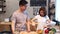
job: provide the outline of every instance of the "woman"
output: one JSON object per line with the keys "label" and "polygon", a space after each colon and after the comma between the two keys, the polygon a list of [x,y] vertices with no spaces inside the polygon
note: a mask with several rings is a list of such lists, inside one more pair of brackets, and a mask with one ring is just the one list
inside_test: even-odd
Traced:
{"label": "woman", "polygon": [[[35,16],[31,21],[34,23],[34,22],[36,19],[38,23],[35,23],[35,24],[39,24],[37,26],[37,30],[43,29],[42,30],[46,27],[47,27],[48,23],[52,23],[51,22],[49,18],[46,14],[47,14],[46,9],[43,7],[42,6],[39,10],[39,15]],[[34,25],[34,24],[33,24],[33,25]]]}

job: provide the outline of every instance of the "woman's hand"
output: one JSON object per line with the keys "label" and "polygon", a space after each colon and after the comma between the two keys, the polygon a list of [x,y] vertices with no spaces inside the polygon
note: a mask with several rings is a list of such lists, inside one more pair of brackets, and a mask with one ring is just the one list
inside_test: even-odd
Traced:
{"label": "woman's hand", "polygon": [[51,23],[51,20],[47,20],[47,23]]}
{"label": "woman's hand", "polygon": [[45,28],[47,28],[47,25],[42,26]]}

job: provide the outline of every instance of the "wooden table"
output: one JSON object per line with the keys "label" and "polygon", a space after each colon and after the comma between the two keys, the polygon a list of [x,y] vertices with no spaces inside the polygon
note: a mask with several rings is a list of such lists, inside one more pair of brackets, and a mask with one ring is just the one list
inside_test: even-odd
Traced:
{"label": "wooden table", "polygon": [[11,25],[11,22],[0,22],[0,25]]}
{"label": "wooden table", "polygon": [[[11,22],[0,22],[1,27],[2,31],[1,29],[2,32],[4,28],[8,29],[8,25],[11,32],[12,31],[11,26]],[[3,28],[2,29],[2,27],[3,27]]]}

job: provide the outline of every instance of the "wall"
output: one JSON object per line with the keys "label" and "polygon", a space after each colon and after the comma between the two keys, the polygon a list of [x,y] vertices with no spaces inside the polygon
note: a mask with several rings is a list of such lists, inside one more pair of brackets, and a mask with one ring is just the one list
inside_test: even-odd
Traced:
{"label": "wall", "polygon": [[[2,21],[6,18],[10,17],[13,12],[19,8],[19,0],[6,0],[6,9],[5,7],[6,13],[2,14],[0,14],[0,21]],[[33,12],[31,11],[33,11],[32,7],[28,6],[30,5],[30,2],[28,5],[27,11],[31,19],[33,16]],[[29,0],[26,1],[31,2]]]}
{"label": "wall", "polygon": [[6,9],[5,7],[6,13],[2,14],[0,14],[0,20],[3,21],[3,19],[10,17],[13,12],[18,9],[18,0],[6,0]]}
{"label": "wall", "polygon": [[[19,4],[19,0],[6,0],[6,13],[4,14],[0,14],[0,20],[2,21],[6,18],[10,17],[13,12],[18,9],[19,5],[17,4]],[[34,17],[33,12],[33,7],[30,7],[30,1],[31,0],[27,0],[29,3],[28,4],[27,11],[31,19],[32,18]],[[48,7],[47,8],[48,4],[47,3],[46,10]],[[38,8],[40,8],[39,6]],[[47,11],[48,11],[48,10],[47,9]]]}

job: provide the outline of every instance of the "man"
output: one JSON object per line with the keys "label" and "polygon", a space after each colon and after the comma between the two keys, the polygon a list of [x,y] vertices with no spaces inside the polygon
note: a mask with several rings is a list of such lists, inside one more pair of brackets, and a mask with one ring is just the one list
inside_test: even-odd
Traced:
{"label": "man", "polygon": [[25,11],[27,7],[27,4],[28,2],[24,0],[20,0],[22,1],[19,1],[19,9],[13,13],[11,20],[12,18],[12,32],[14,33],[15,30],[20,32],[21,31],[27,31],[25,30],[30,31],[29,18]]}

